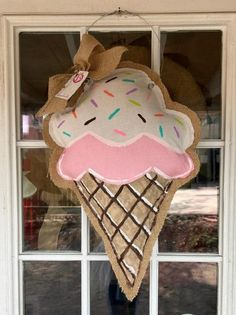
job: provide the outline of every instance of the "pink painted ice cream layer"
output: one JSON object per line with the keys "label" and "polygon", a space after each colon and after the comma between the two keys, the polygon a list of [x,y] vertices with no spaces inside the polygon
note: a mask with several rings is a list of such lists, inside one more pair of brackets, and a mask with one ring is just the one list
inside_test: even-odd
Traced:
{"label": "pink painted ice cream layer", "polygon": [[143,176],[150,171],[154,171],[166,178],[185,178],[193,169],[193,163],[190,157],[187,153],[179,153],[174,151],[155,140],[145,135],[141,136],[139,139],[127,146],[114,146],[107,144],[90,134],[88,134],[76,141],[64,150],[58,162],[57,167],[58,172],[64,179],[71,180],[80,180],[86,172],[89,172],[104,182],[118,185],[127,184]]}

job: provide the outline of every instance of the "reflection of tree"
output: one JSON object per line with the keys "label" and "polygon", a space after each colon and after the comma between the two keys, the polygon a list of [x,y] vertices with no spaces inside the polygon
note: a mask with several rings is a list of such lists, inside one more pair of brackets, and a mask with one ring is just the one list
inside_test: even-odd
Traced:
{"label": "reflection of tree", "polygon": [[160,279],[159,302],[159,315],[176,315],[190,313],[188,314],[201,315],[217,315],[217,298],[216,275],[216,268],[214,264],[178,263],[161,263],[159,269]]}
{"label": "reflection of tree", "polygon": [[162,231],[159,236],[159,245],[160,251],[167,252],[218,252],[218,227],[217,216],[213,215],[169,215],[166,220]]}

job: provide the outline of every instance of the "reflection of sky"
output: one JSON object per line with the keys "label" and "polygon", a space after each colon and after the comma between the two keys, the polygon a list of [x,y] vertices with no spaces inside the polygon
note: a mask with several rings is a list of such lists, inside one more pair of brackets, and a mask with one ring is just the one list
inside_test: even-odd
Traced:
{"label": "reflection of sky", "polygon": [[213,187],[204,187],[193,189],[179,189],[176,193],[171,204],[170,208],[169,213],[174,214],[197,214],[212,215],[216,215],[218,211],[218,198],[219,194],[218,187],[217,186]]}

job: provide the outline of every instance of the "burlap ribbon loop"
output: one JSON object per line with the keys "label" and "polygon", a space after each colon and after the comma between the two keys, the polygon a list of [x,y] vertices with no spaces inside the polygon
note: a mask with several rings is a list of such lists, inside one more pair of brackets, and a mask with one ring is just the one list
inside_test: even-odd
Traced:
{"label": "burlap ribbon loop", "polygon": [[89,77],[94,80],[98,80],[102,79],[110,74],[119,65],[122,54],[127,50],[124,46],[119,46],[106,50],[101,43],[97,41],[94,37],[88,34],[84,34],[81,41],[80,46],[76,54],[73,59],[74,65],[70,68],[69,73],[61,74],[56,75],[49,78],[48,95],[48,99],[44,106],[40,109],[36,115],[39,117],[57,112],[61,112],[68,106],[73,106],[82,92],[84,84],[80,87],[74,95],[68,100],[64,100],[59,98],[55,96],[65,85],[70,78],[72,74],[81,71],[89,71]]}
{"label": "burlap ribbon loop", "polygon": [[70,68],[70,69],[69,73],[73,72],[74,73],[81,71],[89,71],[91,65],[87,61],[81,60],[80,60],[78,64],[76,64]]}

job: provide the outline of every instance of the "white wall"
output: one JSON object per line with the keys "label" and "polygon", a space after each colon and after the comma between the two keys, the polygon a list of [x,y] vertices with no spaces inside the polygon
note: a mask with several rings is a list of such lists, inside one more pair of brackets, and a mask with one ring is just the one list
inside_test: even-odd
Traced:
{"label": "white wall", "polygon": [[0,13],[3,14],[7,13],[11,14],[44,13],[95,13],[101,13],[113,11],[119,7],[124,10],[129,10],[133,12],[150,13],[187,12],[236,12],[236,0],[129,0],[131,1],[123,0],[47,0],[0,0]]}

